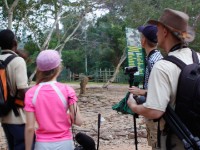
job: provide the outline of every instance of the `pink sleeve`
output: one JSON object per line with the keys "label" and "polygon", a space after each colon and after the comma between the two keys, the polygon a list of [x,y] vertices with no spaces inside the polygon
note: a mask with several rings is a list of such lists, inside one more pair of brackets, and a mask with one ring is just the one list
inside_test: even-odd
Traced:
{"label": "pink sleeve", "polygon": [[68,104],[71,105],[77,102],[78,100],[77,96],[76,95],[75,91],[72,87],[68,86],[66,86],[67,93],[68,95],[67,94],[68,98]]}
{"label": "pink sleeve", "polygon": [[25,105],[24,110],[30,112],[34,112],[35,110],[34,106],[32,102],[33,94],[34,92],[32,91],[35,91],[30,89],[26,92],[25,97]]}

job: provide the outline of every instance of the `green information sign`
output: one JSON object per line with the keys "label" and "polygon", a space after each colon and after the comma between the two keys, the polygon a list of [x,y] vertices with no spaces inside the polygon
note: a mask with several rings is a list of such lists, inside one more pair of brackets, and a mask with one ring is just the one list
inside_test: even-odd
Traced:
{"label": "green information sign", "polygon": [[130,28],[126,28],[126,32],[127,48],[127,54],[128,66],[131,67],[138,67],[138,72],[135,73],[135,82],[139,82],[141,83],[143,79],[145,70],[145,55],[144,51],[141,47],[140,40],[140,32],[139,34],[138,30]]}

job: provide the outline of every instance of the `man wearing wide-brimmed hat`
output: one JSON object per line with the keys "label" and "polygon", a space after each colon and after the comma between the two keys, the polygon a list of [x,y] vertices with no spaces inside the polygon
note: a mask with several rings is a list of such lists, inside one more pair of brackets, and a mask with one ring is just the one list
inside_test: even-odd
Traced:
{"label": "man wearing wide-brimmed hat", "polygon": [[[180,68],[173,63],[166,60],[159,60],[154,66],[151,72],[149,80],[147,96],[146,102],[141,105],[137,105],[131,96],[127,102],[130,108],[136,113],[142,115],[147,118],[152,119],[157,119],[161,117],[164,113],[169,102],[174,106],[175,102],[178,82],[179,76],[181,71]],[[158,29],[157,35],[158,41],[158,46],[164,50],[168,55],[172,55],[178,58],[187,64],[192,64],[193,62],[191,49],[187,47],[188,43],[194,40],[195,35],[193,30],[188,24],[189,16],[183,12],[170,9],[165,9],[158,21],[154,20],[150,20],[148,23],[152,24],[157,25]],[[175,150],[183,150],[184,148],[182,142],[173,134],[170,139],[171,143],[167,145],[170,149]],[[161,118],[160,124],[161,136],[160,135],[161,141],[159,144],[161,150],[166,150],[166,134],[163,133],[164,127],[164,122]]]}

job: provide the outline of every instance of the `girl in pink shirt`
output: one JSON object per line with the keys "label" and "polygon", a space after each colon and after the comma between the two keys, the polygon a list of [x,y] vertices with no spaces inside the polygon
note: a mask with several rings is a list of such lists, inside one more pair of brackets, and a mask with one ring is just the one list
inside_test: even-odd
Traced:
{"label": "girl in pink shirt", "polygon": [[[77,99],[75,91],[70,87],[65,84],[56,81],[61,69],[61,60],[60,56],[57,51],[53,50],[45,50],[40,52],[36,60],[37,68],[36,85],[28,90],[25,96],[25,105],[24,109],[26,112],[26,119],[25,138],[25,142],[26,150],[31,150],[31,146],[33,142],[34,130],[36,135],[35,150],[73,150],[74,148],[72,134],[70,129],[72,123],[77,125],[81,125],[82,121],[79,109],[77,103]],[[35,123],[36,121],[39,127],[35,130]]]}

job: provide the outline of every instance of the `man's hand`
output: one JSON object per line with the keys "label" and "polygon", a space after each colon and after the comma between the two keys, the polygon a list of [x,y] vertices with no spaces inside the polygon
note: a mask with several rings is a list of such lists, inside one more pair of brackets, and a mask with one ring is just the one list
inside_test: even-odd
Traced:
{"label": "man's hand", "polygon": [[129,92],[135,95],[141,95],[140,92],[140,88],[136,87],[137,86],[133,86],[129,88]]}
{"label": "man's hand", "polygon": [[133,108],[137,105],[136,101],[133,97],[133,95],[134,94],[130,93],[129,98],[127,102],[128,105],[131,110],[134,111]]}
{"label": "man's hand", "polygon": [[133,94],[130,93],[129,98],[127,102],[128,105],[131,110],[136,113],[145,117],[149,119],[157,119],[161,117],[164,113],[164,112],[159,110],[147,108],[142,105],[138,105],[133,97]]}
{"label": "man's hand", "polygon": [[137,87],[135,86],[131,86],[133,87],[129,88],[129,92],[135,95],[140,96],[138,95],[142,96],[146,96],[147,92],[147,90],[144,90]]}

